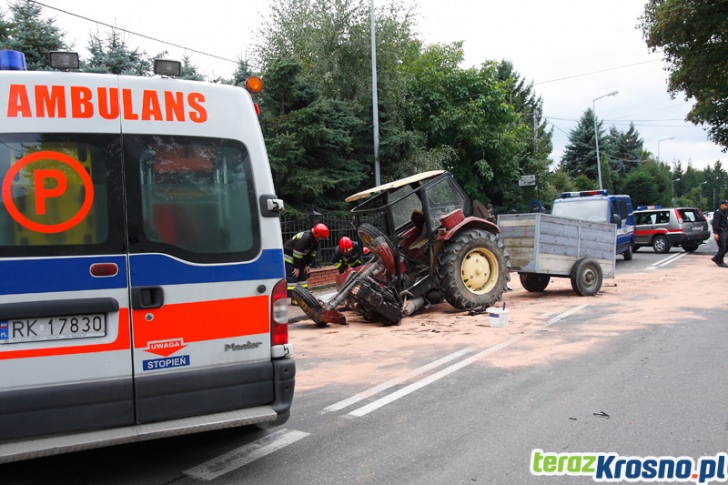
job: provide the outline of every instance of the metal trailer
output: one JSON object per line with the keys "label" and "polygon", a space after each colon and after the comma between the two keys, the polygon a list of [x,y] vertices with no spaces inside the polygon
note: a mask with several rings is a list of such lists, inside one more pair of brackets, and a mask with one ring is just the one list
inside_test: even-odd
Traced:
{"label": "metal trailer", "polygon": [[549,284],[551,277],[570,277],[573,291],[582,296],[593,296],[599,292],[604,277],[613,278],[615,274],[616,224],[580,220],[540,213],[525,213],[523,214],[503,214],[498,216],[497,223],[501,231],[499,235],[510,255],[511,270],[519,273],[521,283],[526,290],[532,292],[543,292]]}

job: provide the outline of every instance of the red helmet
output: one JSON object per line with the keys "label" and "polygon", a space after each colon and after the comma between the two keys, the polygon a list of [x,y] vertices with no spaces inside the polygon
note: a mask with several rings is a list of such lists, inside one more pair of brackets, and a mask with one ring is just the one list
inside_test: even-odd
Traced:
{"label": "red helmet", "polygon": [[352,250],[354,246],[352,240],[348,237],[345,236],[340,239],[338,244],[339,248],[342,253],[345,253]]}
{"label": "red helmet", "polygon": [[329,236],[329,229],[326,225],[321,223],[317,223],[312,229],[312,233],[316,239],[324,238],[328,238]]}

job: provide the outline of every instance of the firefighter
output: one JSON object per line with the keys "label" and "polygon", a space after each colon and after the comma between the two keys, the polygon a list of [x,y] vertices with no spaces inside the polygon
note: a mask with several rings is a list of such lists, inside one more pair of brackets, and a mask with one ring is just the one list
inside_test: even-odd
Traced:
{"label": "firefighter", "polygon": [[329,229],[325,224],[317,223],[312,229],[300,232],[284,243],[283,249],[287,286],[287,295],[290,299],[293,289],[298,285],[308,288],[307,278],[310,272],[310,265],[314,260],[318,249],[319,241],[329,238]]}
{"label": "firefighter", "polygon": [[348,237],[345,236],[340,238],[338,246],[335,250],[332,262],[336,267],[339,273],[340,274],[345,272],[348,268],[354,268],[362,265],[364,260],[358,242],[353,241]]}

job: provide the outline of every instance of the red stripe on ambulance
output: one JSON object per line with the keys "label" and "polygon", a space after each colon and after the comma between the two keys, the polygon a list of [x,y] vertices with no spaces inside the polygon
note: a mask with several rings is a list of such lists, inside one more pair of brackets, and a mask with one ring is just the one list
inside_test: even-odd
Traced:
{"label": "red stripe on ambulance", "polygon": [[[238,337],[249,335],[264,334],[270,332],[269,313],[269,301],[265,295],[245,298],[173,304],[166,304],[160,308],[152,310],[132,310],[134,325],[134,349],[147,349],[151,342],[169,340],[170,336],[188,343]],[[154,318],[148,319],[148,314]]]}

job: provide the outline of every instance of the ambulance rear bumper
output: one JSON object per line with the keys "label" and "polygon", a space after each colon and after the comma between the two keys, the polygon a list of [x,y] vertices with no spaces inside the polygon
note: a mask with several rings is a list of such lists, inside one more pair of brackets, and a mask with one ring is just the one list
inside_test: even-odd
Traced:
{"label": "ambulance rear bumper", "polygon": [[60,436],[12,442],[0,445],[0,463],[4,463],[61,454],[102,447],[143,441],[255,424],[274,423],[279,419],[279,414],[270,406],[259,406],[251,408],[161,422]]}

